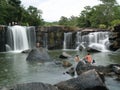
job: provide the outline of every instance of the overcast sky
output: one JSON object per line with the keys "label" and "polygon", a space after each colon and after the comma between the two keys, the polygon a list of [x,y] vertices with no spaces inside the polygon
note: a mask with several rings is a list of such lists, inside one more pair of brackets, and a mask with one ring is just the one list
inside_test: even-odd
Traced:
{"label": "overcast sky", "polygon": [[[29,7],[27,6],[31,5],[38,8],[38,9],[42,10],[43,14],[42,13],[42,18],[46,21],[52,22],[53,21],[58,21],[62,15],[63,16],[68,17],[68,18],[73,15],[75,16],[79,16],[81,11],[83,10],[85,6],[92,6],[100,4],[99,0],[20,0],[22,1],[22,5],[25,7]],[[120,4],[120,0],[116,0],[119,1],[118,3]]]}

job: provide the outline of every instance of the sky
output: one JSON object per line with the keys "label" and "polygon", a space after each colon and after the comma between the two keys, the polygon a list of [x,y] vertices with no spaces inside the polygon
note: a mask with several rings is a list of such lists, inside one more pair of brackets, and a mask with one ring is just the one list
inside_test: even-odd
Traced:
{"label": "sky", "polygon": [[[101,3],[99,0],[21,0],[23,6],[27,8],[27,7],[31,5],[32,6],[36,7],[38,9],[42,10],[43,14],[42,12],[42,19],[43,17],[44,21],[51,22],[60,20],[61,15],[62,16],[66,16],[64,17],[70,18],[72,16],[79,16],[81,11],[84,10],[85,5],[86,6],[92,6],[90,7],[97,5]],[[118,0],[117,1],[120,5],[120,0]]]}

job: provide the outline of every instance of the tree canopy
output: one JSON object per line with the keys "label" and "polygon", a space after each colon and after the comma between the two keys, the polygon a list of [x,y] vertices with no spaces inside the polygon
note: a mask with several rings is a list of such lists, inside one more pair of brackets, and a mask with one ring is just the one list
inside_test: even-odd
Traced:
{"label": "tree canopy", "polygon": [[44,20],[42,18],[42,11],[37,9],[37,8],[33,6],[29,6],[26,10],[22,4],[21,6],[21,0],[0,0],[0,25],[7,25],[12,22],[16,22],[22,25],[30,25],[34,26],[49,25],[59,25],[70,26],[79,27],[83,27],[104,28],[108,28],[117,24],[120,24],[120,5],[115,1],[117,0],[98,0],[101,1],[101,4],[92,7],[88,6],[86,6],[85,5],[84,10],[81,11],[79,16],[72,16],[68,18],[69,17],[61,16],[61,17],[59,21],[51,22],[44,22]]}
{"label": "tree canopy", "polygon": [[34,26],[32,25],[36,26],[43,25],[44,22],[41,15],[42,13],[42,11],[37,9],[36,7],[30,6],[26,9],[21,5],[21,1],[19,0],[0,0],[0,24],[3,25],[3,24],[5,25],[9,25],[9,23],[14,22],[16,22],[22,25],[30,25]]}
{"label": "tree canopy", "polygon": [[[60,18],[59,23],[60,24],[70,26],[86,27],[90,27],[97,28],[101,27],[108,28],[117,24],[120,24],[120,7],[116,1],[117,0],[100,0],[102,3],[98,5],[92,7],[88,6],[85,6],[83,12],[82,10],[79,16],[80,17],[74,17],[74,22],[72,18],[67,18],[63,16]],[[75,23],[72,23],[73,22]]]}

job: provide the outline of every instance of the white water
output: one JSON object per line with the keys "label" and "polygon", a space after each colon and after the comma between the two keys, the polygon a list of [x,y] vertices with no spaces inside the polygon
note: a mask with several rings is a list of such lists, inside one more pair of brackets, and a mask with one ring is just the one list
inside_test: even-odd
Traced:
{"label": "white water", "polygon": [[[28,41],[29,38],[30,39],[28,35],[27,34],[27,27],[20,26],[16,25],[17,26],[10,26],[8,27],[7,38],[7,45],[12,49],[7,51],[13,51],[17,52],[29,49],[31,48],[30,43],[31,43],[30,40]],[[36,37],[31,37],[34,38]]]}
{"label": "white water", "polygon": [[72,37],[72,33],[70,32],[66,33],[64,33],[64,39],[63,46],[63,50],[69,49],[71,43]]}
{"label": "white water", "polygon": [[[76,41],[75,45],[76,43],[75,47],[76,46],[75,50],[86,49],[87,47],[91,47],[99,51],[106,52],[107,50],[108,52],[107,47],[109,44],[109,38],[108,40],[109,36],[109,33],[107,32],[94,32],[90,33],[87,35],[81,35],[81,32],[77,32],[76,36],[76,40],[75,43]],[[68,46],[70,46],[71,41],[72,43],[71,37],[72,39],[72,33],[64,33],[64,44],[63,48],[65,49],[69,49],[71,48],[68,48]],[[71,50],[72,49],[73,49],[72,47]]]}
{"label": "white water", "polygon": [[109,43],[109,35],[108,34],[110,33],[106,32],[93,32],[95,33],[91,33],[87,36],[89,37],[89,42],[88,47],[92,47],[97,50],[100,51],[105,52],[110,50],[107,50],[107,47]]}

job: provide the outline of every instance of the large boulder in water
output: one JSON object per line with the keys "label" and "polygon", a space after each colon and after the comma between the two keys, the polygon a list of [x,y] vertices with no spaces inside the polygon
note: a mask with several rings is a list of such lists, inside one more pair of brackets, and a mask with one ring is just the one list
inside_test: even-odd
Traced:
{"label": "large boulder in water", "polygon": [[57,86],[59,90],[108,90],[105,84],[101,79],[98,73],[93,69],[94,70],[90,70],[81,74],[81,75],[76,78],[73,78],[69,80],[60,82],[61,83],[56,84],[56,86]]}
{"label": "large boulder in water", "polygon": [[26,59],[26,60],[31,61],[40,61],[41,62],[50,61],[50,57],[47,51],[45,51],[47,50],[41,47],[40,48],[36,48],[31,50],[31,51],[28,55]]}
{"label": "large boulder in water", "polygon": [[[120,64],[110,64],[105,66],[101,65],[97,65],[99,66],[88,64],[89,63],[86,64],[81,61],[77,64],[76,69],[77,75],[83,74],[82,73],[92,69],[94,69],[101,74],[107,76],[111,76],[116,75],[116,69],[115,67],[120,67]],[[114,72],[115,74],[113,74]]]}

